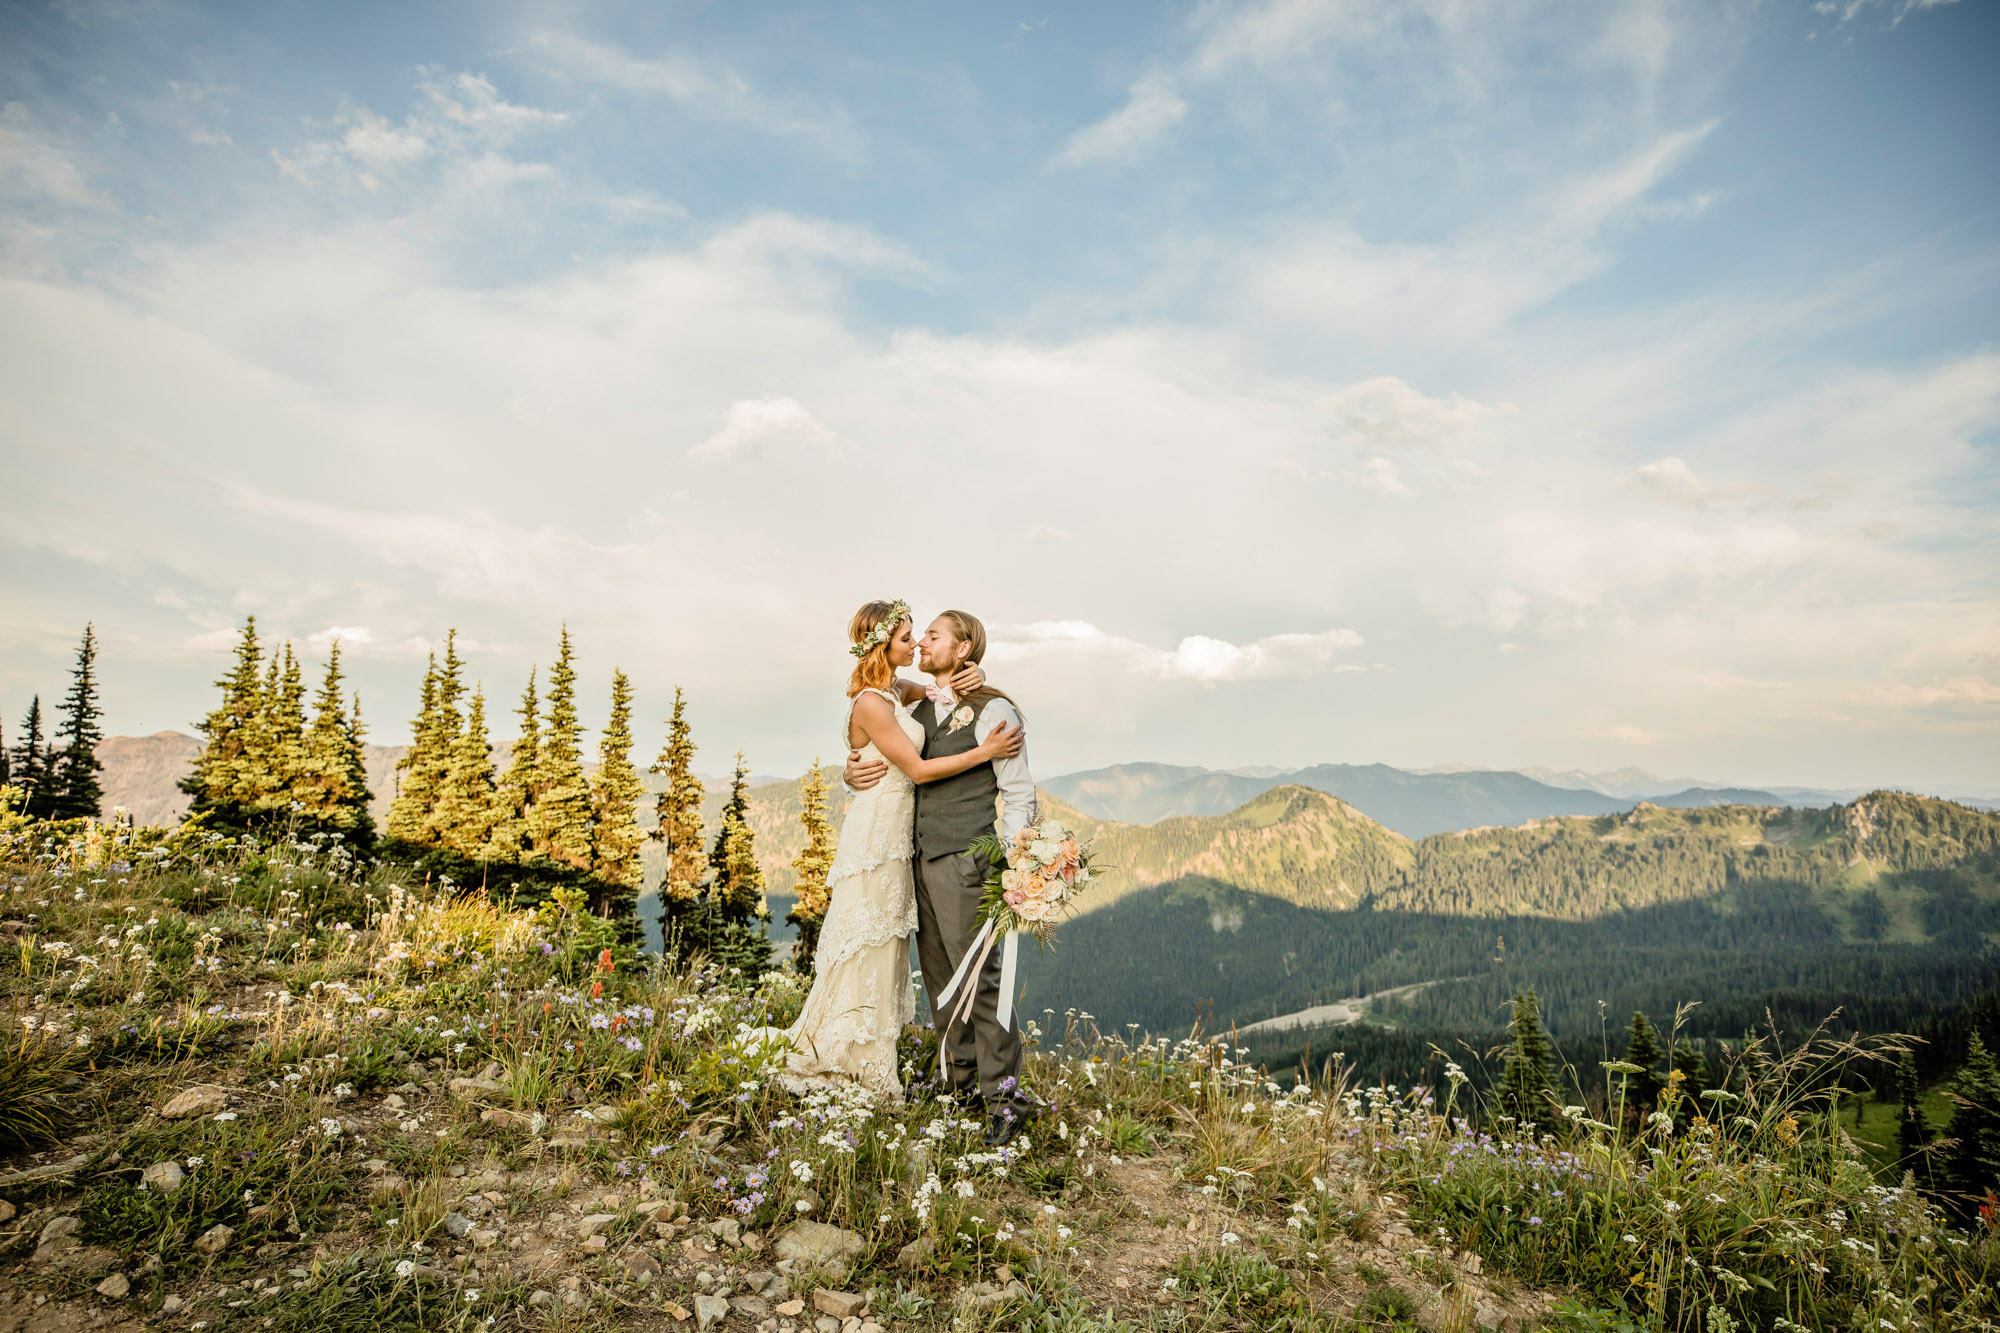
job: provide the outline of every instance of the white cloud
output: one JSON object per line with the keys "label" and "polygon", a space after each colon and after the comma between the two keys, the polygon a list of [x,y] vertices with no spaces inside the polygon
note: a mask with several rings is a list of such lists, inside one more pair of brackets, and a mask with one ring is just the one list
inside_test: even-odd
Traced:
{"label": "white cloud", "polygon": [[1389,458],[1378,456],[1367,460],[1360,473],[1354,475],[1354,480],[1361,487],[1394,497],[1409,497],[1414,493],[1400,478],[1396,463]]}
{"label": "white cloud", "polygon": [[1778,495],[1775,487],[1748,483],[1724,484],[1711,483],[1698,476],[1682,458],[1668,457],[1641,466],[1637,471],[1637,481],[1649,492],[1670,503],[1698,509],[1709,509],[1732,503],[1766,501]]}
{"label": "white cloud", "polygon": [[0,186],[33,197],[48,198],[86,207],[104,207],[108,201],[90,189],[67,154],[41,134],[29,110],[20,102],[11,102],[0,108]]}
{"label": "white cloud", "polygon": [[1348,432],[1377,447],[1441,446],[1465,434],[1497,409],[1467,399],[1455,393],[1444,399],[1428,397],[1396,376],[1381,376],[1348,386],[1327,399],[1327,407]]}
{"label": "white cloud", "polygon": [[1031,527],[1024,535],[1024,539],[1032,544],[1069,541],[1073,534],[1068,530],[1047,522],[1040,522]]}
{"label": "white cloud", "polygon": [[1076,166],[1133,149],[1157,137],[1184,117],[1188,106],[1160,77],[1149,77],[1134,83],[1123,106],[1110,116],[1071,135],[1053,161],[1059,165]]}
{"label": "white cloud", "polygon": [[1590,734],[1626,745],[1651,745],[1660,739],[1659,733],[1629,724],[1619,724],[1604,727],[1592,728]]}
{"label": "white cloud", "polygon": [[307,637],[306,644],[315,649],[324,650],[337,640],[344,649],[358,648],[372,644],[375,638],[366,626],[339,626],[335,625],[316,631]]}
{"label": "white cloud", "polygon": [[767,445],[806,445],[837,454],[842,444],[839,436],[793,399],[784,397],[734,402],[717,431],[689,449],[689,456],[705,463],[751,455]]}
{"label": "white cloud", "polygon": [[1348,629],[1334,629],[1312,634],[1280,634],[1241,645],[1202,634],[1185,637],[1171,650],[1156,650],[1134,640],[1110,635],[1086,621],[1038,622],[993,633],[991,654],[997,663],[1016,663],[1044,659],[1079,659],[1112,664],[1127,671],[1168,680],[1189,680],[1203,683],[1305,676],[1328,667],[1335,654],[1361,645],[1362,637]]}
{"label": "white cloud", "polygon": [[1910,13],[1940,7],[1958,2],[1956,0],[1813,0],[1812,11],[1820,15],[1835,18],[1837,26],[1851,23],[1863,13],[1872,9],[1890,12],[1890,28],[1898,26]]}
{"label": "white cloud", "polygon": [[309,142],[288,154],[273,148],[271,158],[286,175],[305,184],[331,168],[348,169],[365,189],[378,190],[431,158],[497,160],[497,150],[524,132],[555,127],[568,119],[565,113],[508,103],[486,76],[462,72],[428,78],[418,84],[419,102],[400,123],[364,106],[344,105],[333,115],[334,124],[346,127],[337,138]]}

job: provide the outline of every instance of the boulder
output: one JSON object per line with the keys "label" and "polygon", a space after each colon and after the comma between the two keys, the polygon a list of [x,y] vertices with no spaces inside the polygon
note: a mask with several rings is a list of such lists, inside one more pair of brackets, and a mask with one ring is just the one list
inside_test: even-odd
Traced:
{"label": "boulder", "polygon": [[866,1252],[867,1242],[861,1235],[829,1224],[802,1220],[789,1226],[775,1237],[774,1250],[779,1260],[789,1260],[801,1270],[834,1263],[845,1264],[856,1261]]}
{"label": "boulder", "polygon": [[176,1162],[169,1160],[156,1163],[143,1171],[141,1178],[141,1186],[162,1193],[171,1193],[180,1187],[185,1178],[183,1168]]}
{"label": "boulder", "polygon": [[178,1119],[215,1114],[225,1109],[227,1104],[227,1093],[222,1087],[211,1084],[198,1084],[183,1089],[160,1108],[159,1114],[166,1119]]}
{"label": "boulder", "polygon": [[694,1297],[694,1305],[698,1331],[705,1330],[727,1318],[730,1312],[729,1304],[720,1297],[701,1292]]}
{"label": "boulder", "polygon": [[859,1316],[867,1304],[867,1298],[863,1294],[833,1291],[819,1287],[811,1294],[814,1308],[824,1314],[842,1320]]}

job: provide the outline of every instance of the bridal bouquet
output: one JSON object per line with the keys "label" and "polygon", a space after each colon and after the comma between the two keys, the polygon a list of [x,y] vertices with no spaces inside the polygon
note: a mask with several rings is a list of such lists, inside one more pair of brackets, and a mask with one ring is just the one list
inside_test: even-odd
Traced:
{"label": "bridal bouquet", "polygon": [[993,864],[981,898],[981,918],[993,921],[999,933],[1026,930],[1045,946],[1053,936],[1055,925],[1073,909],[1074,900],[1094,878],[1091,851],[1053,817],[1023,828],[1010,843],[991,836],[974,842],[970,851],[988,856]]}
{"label": "bridal bouquet", "polygon": [[1010,842],[992,835],[973,841],[968,853],[989,858],[991,867],[982,892],[979,916],[983,922],[954,975],[934,1001],[953,1010],[951,1023],[967,1020],[977,986],[967,980],[979,975],[996,944],[1001,946],[1002,965],[996,1017],[1002,1029],[1011,1028],[1020,932],[1033,933],[1039,945],[1048,945],[1060,920],[1073,910],[1074,900],[1094,878],[1092,853],[1053,817],[1023,828]]}

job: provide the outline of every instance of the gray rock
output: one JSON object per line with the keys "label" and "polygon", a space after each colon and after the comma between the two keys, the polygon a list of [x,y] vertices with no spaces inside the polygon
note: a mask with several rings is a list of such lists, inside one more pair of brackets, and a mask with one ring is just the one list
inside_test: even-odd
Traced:
{"label": "gray rock", "polygon": [[841,1333],[842,1326],[841,1321],[822,1315],[817,1318],[814,1322],[815,1333]]}
{"label": "gray rock", "polygon": [[721,1298],[710,1294],[702,1293],[693,1297],[698,1330],[705,1330],[726,1318],[730,1312],[730,1305]]}
{"label": "gray rock", "polygon": [[5,1222],[13,1219],[16,1215],[16,1207],[10,1201],[0,1200],[0,1222]]}
{"label": "gray rock", "polygon": [[861,1235],[826,1223],[803,1221],[792,1224],[776,1236],[773,1249],[780,1260],[788,1260],[803,1269],[835,1263],[848,1263],[857,1260],[866,1252],[867,1242]]}
{"label": "gray rock", "polygon": [[455,1238],[463,1239],[467,1234],[473,1230],[474,1223],[462,1214],[455,1211],[446,1214],[442,1221],[444,1228]]}
{"label": "gray rock", "polygon": [[661,1271],[661,1266],[654,1257],[642,1251],[635,1250],[626,1257],[624,1264],[628,1277],[632,1280],[643,1285],[657,1278]]}
{"label": "gray rock", "polygon": [[156,1163],[143,1171],[141,1178],[141,1186],[162,1193],[170,1193],[179,1188],[185,1179],[183,1168],[176,1162],[170,1160]]}
{"label": "gray rock", "polygon": [[45,1226],[38,1237],[38,1244],[47,1245],[54,1241],[74,1237],[81,1227],[80,1218],[69,1215],[53,1217]]}
{"label": "gray rock", "polygon": [[197,1084],[181,1090],[160,1109],[159,1114],[166,1119],[177,1119],[214,1114],[225,1109],[227,1104],[227,1093],[222,1087],[210,1084]]}
{"label": "gray rock", "polygon": [[130,1281],[123,1273],[114,1272],[96,1285],[95,1289],[98,1294],[113,1299],[123,1299],[130,1293],[131,1287]]}
{"label": "gray rock", "polygon": [[812,1294],[813,1307],[824,1315],[843,1320],[859,1316],[867,1304],[867,1298],[863,1294],[827,1290],[819,1287]]}
{"label": "gray rock", "polygon": [[447,1088],[452,1095],[469,1098],[502,1091],[501,1085],[492,1079],[480,1078],[455,1078],[448,1081]]}
{"label": "gray rock", "polygon": [[219,1253],[228,1246],[233,1239],[235,1232],[233,1228],[225,1224],[218,1224],[204,1233],[193,1242],[194,1248],[201,1253],[212,1256]]}
{"label": "gray rock", "polygon": [[161,1309],[162,1313],[169,1314],[177,1313],[185,1304],[183,1298],[175,1294],[168,1294],[162,1301]]}
{"label": "gray rock", "polygon": [[899,1248],[897,1259],[899,1265],[906,1268],[917,1268],[928,1262],[937,1249],[936,1237],[925,1235]]}
{"label": "gray rock", "polygon": [[552,1291],[544,1289],[538,1289],[531,1293],[528,1299],[528,1303],[531,1307],[540,1308],[546,1308],[555,1304],[555,1297]]}
{"label": "gray rock", "polygon": [[741,1314],[759,1320],[771,1317],[772,1308],[768,1301],[756,1296],[743,1296],[734,1298],[729,1302],[732,1309]]}
{"label": "gray rock", "polygon": [[717,1237],[733,1248],[740,1246],[740,1223],[734,1218],[724,1218],[708,1223],[705,1228],[708,1233]]}
{"label": "gray rock", "polygon": [[618,1214],[610,1213],[598,1213],[583,1217],[579,1222],[579,1232],[582,1238],[587,1240],[618,1221]]}
{"label": "gray rock", "polygon": [[744,1274],[742,1281],[747,1290],[755,1294],[769,1298],[782,1294],[785,1285],[782,1279],[776,1274],[767,1270],[756,1270]]}

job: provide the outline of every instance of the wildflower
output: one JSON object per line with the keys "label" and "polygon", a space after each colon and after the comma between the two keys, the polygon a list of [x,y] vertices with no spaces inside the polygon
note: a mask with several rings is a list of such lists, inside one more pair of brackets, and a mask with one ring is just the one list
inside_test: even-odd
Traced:
{"label": "wildflower", "polygon": [[217,1122],[227,1122],[232,1121],[238,1118],[237,1113],[230,1111],[225,1111],[214,1114],[213,1120]]}
{"label": "wildflower", "polygon": [[809,1164],[801,1160],[793,1160],[790,1164],[790,1170],[797,1179],[803,1183],[809,1183],[813,1178],[813,1171]]}
{"label": "wildflower", "polygon": [[408,1279],[413,1275],[416,1267],[415,1261],[405,1259],[398,1262],[395,1266],[395,1276],[399,1279]]}

